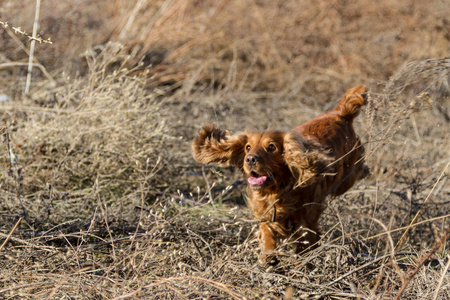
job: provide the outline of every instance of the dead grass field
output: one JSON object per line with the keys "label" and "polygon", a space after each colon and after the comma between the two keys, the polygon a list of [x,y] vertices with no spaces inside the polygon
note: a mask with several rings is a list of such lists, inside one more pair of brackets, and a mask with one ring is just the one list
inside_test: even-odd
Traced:
{"label": "dead grass field", "polygon": [[[32,35],[36,1],[1,1],[0,7],[0,107],[2,140],[0,154],[0,299],[450,299],[450,213],[450,6],[446,0],[414,1],[323,0],[315,1],[223,0],[45,1],[41,2],[38,35],[54,43],[36,43],[30,91],[24,94],[31,41],[18,28]],[[371,175],[341,197],[330,200],[321,223],[323,234],[320,247],[306,256],[295,257],[287,243],[280,248],[281,262],[274,268],[257,263],[259,252],[255,234],[257,225],[245,205],[243,184],[235,171],[214,166],[201,166],[192,159],[190,143],[202,126],[212,122],[234,132],[249,129],[289,129],[334,106],[346,89],[362,84],[370,88],[369,103],[354,125],[365,144]]]}

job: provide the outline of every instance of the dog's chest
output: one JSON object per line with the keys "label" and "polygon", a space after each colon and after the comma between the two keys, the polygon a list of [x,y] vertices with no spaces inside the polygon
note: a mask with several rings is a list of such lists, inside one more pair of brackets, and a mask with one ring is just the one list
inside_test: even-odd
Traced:
{"label": "dog's chest", "polygon": [[254,191],[248,194],[251,208],[255,217],[261,221],[265,221],[272,222],[284,219],[289,216],[292,212],[296,210],[296,202],[302,201],[300,198],[292,199],[296,196],[289,193],[284,195],[277,195],[273,194],[263,195]]}

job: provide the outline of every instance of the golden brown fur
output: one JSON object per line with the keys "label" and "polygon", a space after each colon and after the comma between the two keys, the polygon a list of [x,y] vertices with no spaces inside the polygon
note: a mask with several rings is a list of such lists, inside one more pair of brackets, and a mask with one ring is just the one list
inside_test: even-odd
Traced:
{"label": "golden brown fur", "polygon": [[260,222],[259,238],[264,260],[270,259],[278,239],[290,237],[296,244],[296,252],[299,253],[313,246],[319,239],[318,220],[324,208],[324,200],[327,195],[339,195],[344,193],[358,180],[362,178],[367,170],[363,163],[364,149],[352,126],[353,120],[358,114],[365,101],[365,88],[360,86],[349,90],[334,110],[323,114],[287,132],[276,131],[250,132],[232,136],[227,131],[223,131],[213,126],[205,126],[192,144],[194,158],[201,163],[216,163],[235,166],[241,170],[248,182],[248,200],[254,215]]}

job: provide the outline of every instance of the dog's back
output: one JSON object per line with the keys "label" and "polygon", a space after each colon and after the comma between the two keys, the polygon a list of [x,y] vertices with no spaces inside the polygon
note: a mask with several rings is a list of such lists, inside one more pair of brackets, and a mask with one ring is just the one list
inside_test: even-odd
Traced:
{"label": "dog's back", "polygon": [[362,86],[358,86],[347,91],[334,110],[320,115],[312,120],[297,127],[293,130],[299,131],[307,140],[317,141],[320,144],[325,146],[336,159],[334,163],[334,167],[336,175],[333,176],[331,194],[336,195],[341,195],[351,188],[356,181],[362,178],[368,173],[368,169],[364,164],[364,150],[359,138],[356,134],[352,125],[354,119],[359,113],[366,100],[365,88]]}

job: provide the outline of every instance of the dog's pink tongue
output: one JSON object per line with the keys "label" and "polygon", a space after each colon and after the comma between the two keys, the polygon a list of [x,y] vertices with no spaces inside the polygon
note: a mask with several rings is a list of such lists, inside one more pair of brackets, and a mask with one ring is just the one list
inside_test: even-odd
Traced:
{"label": "dog's pink tongue", "polygon": [[252,185],[260,185],[265,184],[263,183],[267,180],[267,176],[261,176],[257,177],[249,177],[248,180],[249,184]]}

